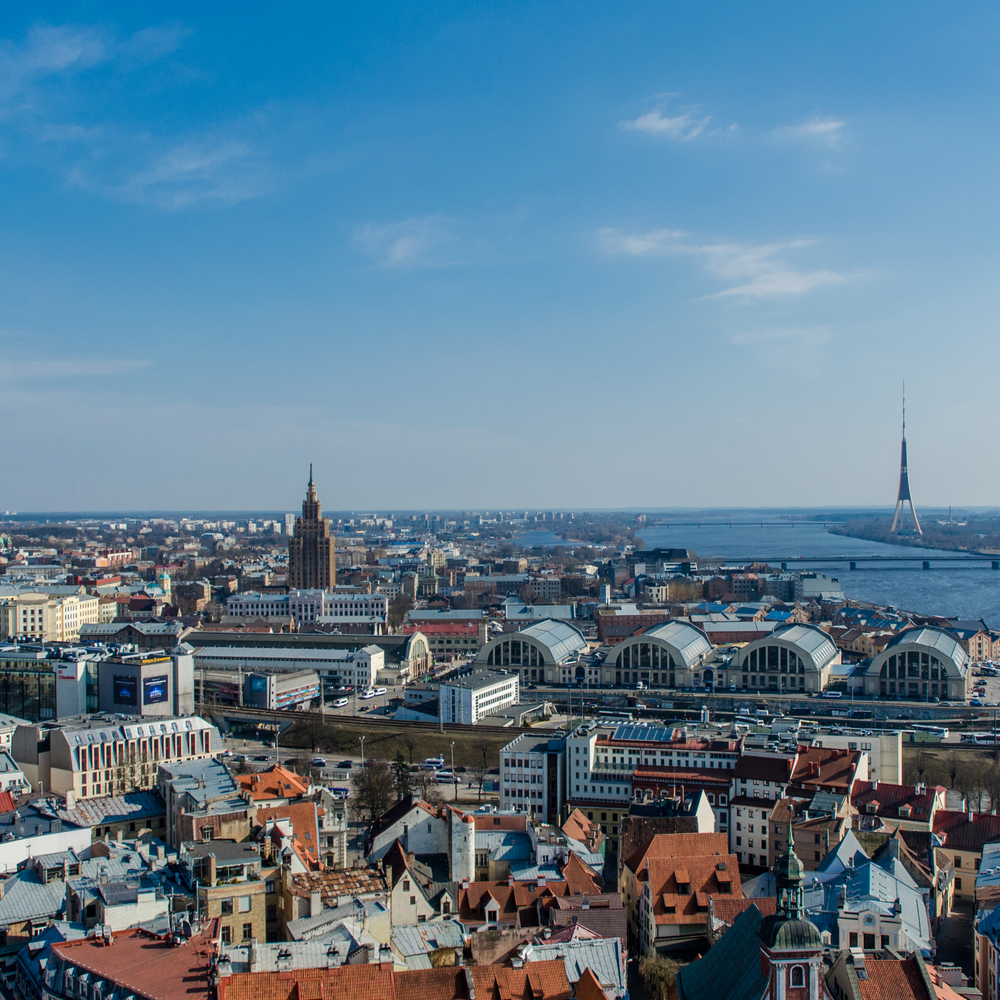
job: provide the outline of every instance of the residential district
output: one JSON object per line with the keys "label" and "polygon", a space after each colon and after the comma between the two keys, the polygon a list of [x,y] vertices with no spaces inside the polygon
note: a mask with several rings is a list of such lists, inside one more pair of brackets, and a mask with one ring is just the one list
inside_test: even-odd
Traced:
{"label": "residential district", "polygon": [[1000,940],[1000,771],[989,710],[1000,698],[1000,635],[983,622],[924,616],[847,601],[837,580],[768,566],[704,565],[688,550],[643,550],[640,517],[526,512],[324,518],[311,473],[301,515],[251,519],[5,520],[0,550],[0,890],[0,990],[10,1000],[320,1000],[475,1000],[851,998],[997,998]]}

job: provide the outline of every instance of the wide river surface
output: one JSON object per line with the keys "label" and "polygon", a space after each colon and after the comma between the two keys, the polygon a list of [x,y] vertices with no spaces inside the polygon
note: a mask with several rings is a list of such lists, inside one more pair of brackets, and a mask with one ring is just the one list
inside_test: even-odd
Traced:
{"label": "wide river surface", "polygon": [[[921,613],[985,620],[989,626],[1000,626],[1000,571],[990,569],[990,562],[962,565],[962,555],[956,555],[954,562],[932,563],[932,569],[924,571],[919,563],[900,563],[894,566],[860,564],[853,572],[846,563],[809,563],[799,567],[789,561],[789,571],[813,571],[839,579],[846,597]],[[764,519],[751,525],[701,520],[698,526],[671,519],[669,525],[652,525],[640,533],[648,548],[686,548],[701,558],[778,557],[869,556],[873,554],[940,557],[948,554],[941,550],[896,546],[837,535],[818,524]],[[749,517],[734,515],[734,521],[747,522]]]}

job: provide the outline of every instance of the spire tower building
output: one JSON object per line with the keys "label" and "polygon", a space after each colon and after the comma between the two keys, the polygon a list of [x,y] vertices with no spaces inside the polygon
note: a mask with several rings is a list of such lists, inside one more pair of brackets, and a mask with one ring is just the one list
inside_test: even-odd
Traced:
{"label": "spire tower building", "polygon": [[898,493],[891,530],[891,532],[904,532],[904,503],[908,503],[913,522],[913,528],[905,533],[922,535],[922,530],[913,504],[908,480],[906,440],[905,435],[905,382],[903,389],[901,463]]}
{"label": "spire tower building", "polygon": [[336,583],[335,538],[330,532],[330,519],[322,516],[321,506],[314,487],[312,464],[310,464],[310,473],[306,497],[302,504],[302,515],[295,519],[294,535],[289,538],[289,558],[288,589],[331,589]]}

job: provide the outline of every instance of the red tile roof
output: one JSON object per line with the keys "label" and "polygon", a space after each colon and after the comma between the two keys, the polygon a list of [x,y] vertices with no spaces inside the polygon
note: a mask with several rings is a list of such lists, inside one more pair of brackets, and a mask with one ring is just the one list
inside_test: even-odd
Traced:
{"label": "red tile roof", "polygon": [[0,794],[0,813],[6,813],[16,810],[17,806],[16,801],[9,791],[2,791]]}
{"label": "red tile roof", "polygon": [[728,836],[724,833],[683,833],[681,834],[658,834],[652,837],[625,861],[625,865],[636,874],[645,869],[650,858],[684,858],[692,856],[719,855],[729,855]]}
{"label": "red tile roof", "polygon": [[776,911],[776,899],[772,897],[749,899],[732,896],[718,895],[712,897],[711,909],[713,916],[723,921],[728,925],[732,925],[737,916],[752,905],[756,906],[763,916],[773,915]]}
{"label": "red tile roof", "polygon": [[981,853],[984,844],[1000,840],[1000,816],[983,813],[973,813],[970,821],[970,814],[956,811],[939,810],[934,813],[932,831],[941,837],[946,849]]}
{"label": "red tile roof", "polygon": [[647,878],[652,899],[654,919],[657,924],[705,923],[707,919],[708,896],[742,894],[740,883],[733,884],[732,875],[740,876],[736,855],[707,855],[685,856],[681,858],[650,858],[647,863]]}
{"label": "red tile roof", "polygon": [[[942,786],[926,786],[918,793],[917,786],[901,785],[882,782],[857,781],[852,791],[851,803],[862,814],[873,814],[886,819],[905,819],[927,823],[931,822],[935,799],[939,795],[943,797],[945,790]],[[908,806],[909,814],[905,813]]]}
{"label": "red tile roof", "polygon": [[563,960],[531,962],[526,968],[516,969],[495,965],[394,972],[390,963],[344,966],[338,968],[300,969],[283,972],[241,973],[220,980],[217,1000],[469,1000],[473,995],[484,1000],[569,1000],[570,990]]}
{"label": "red tile roof", "polygon": [[94,938],[54,943],[52,948],[53,955],[64,961],[122,986],[128,991],[151,1000],[195,1000],[210,997],[209,975],[218,921],[214,919],[205,933],[198,935],[181,947],[175,947],[166,939],[138,929],[114,932],[112,946],[104,945]]}
{"label": "red tile roof", "polygon": [[866,957],[865,966],[867,973],[867,979],[859,979],[859,988],[863,1000],[936,1000],[936,997],[930,997],[915,959],[875,959]]}
{"label": "red tile roof", "polygon": [[527,827],[527,815],[479,815],[474,816],[476,830],[526,831]]}
{"label": "red tile roof", "polygon": [[858,770],[862,753],[838,748],[810,747],[800,747],[795,767],[791,776],[790,783],[796,786],[846,792],[850,791]]}
{"label": "red tile roof", "polygon": [[274,766],[267,770],[250,774],[238,774],[234,776],[243,790],[248,791],[254,800],[259,801],[271,798],[279,798],[296,799],[308,794],[310,786],[309,777],[302,777],[282,767]]}
{"label": "red tile roof", "polygon": [[[278,829],[286,836],[293,835],[293,847],[308,869],[317,870],[323,867],[319,855],[319,842],[318,821],[315,801],[310,800],[278,806],[258,806],[256,824],[262,828],[266,822],[273,821]],[[281,820],[289,821],[282,824]]]}
{"label": "red tile roof", "polygon": [[606,994],[604,994],[599,981],[589,967],[583,969],[583,971],[576,985],[576,994],[577,1000],[607,1000]]}

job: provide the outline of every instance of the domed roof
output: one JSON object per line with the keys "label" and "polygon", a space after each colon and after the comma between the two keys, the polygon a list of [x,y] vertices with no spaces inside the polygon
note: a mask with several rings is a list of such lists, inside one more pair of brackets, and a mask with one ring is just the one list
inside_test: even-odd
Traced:
{"label": "domed roof", "polygon": [[806,919],[786,919],[778,915],[770,915],[762,921],[760,932],[761,941],[772,951],[779,950],[805,950],[822,948],[822,938],[816,926]]}
{"label": "domed roof", "polygon": [[790,844],[788,850],[777,859],[774,866],[774,875],[777,882],[786,881],[802,881],[804,877],[804,866]]}

